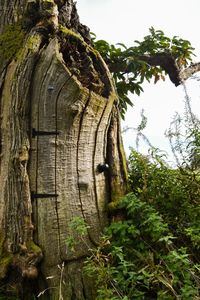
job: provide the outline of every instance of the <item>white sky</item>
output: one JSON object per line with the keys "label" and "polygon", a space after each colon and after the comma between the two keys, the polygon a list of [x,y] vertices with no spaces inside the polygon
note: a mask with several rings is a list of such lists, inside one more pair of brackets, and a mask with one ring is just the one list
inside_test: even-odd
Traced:
{"label": "white sky", "polygon": [[[157,30],[163,30],[167,36],[172,37],[175,35],[190,41],[195,50],[197,57],[193,60],[200,61],[200,40],[199,36],[200,26],[200,19],[199,15],[200,9],[200,0],[167,0],[163,1],[159,0],[141,0],[137,1],[131,0],[77,0],[77,6],[81,22],[89,27],[91,31],[95,33],[98,39],[103,39],[114,44],[121,42],[129,46],[133,45],[134,40],[142,40],[145,35],[149,34],[148,29],[152,26]],[[134,95],[132,98],[135,105],[133,109],[129,109],[126,115],[126,120],[122,123],[122,127],[127,126],[136,127],[140,122],[140,112],[143,107],[148,120],[148,125],[144,132],[155,147],[169,151],[169,144],[164,135],[165,130],[169,127],[170,121],[176,111],[183,112],[183,103],[184,95],[182,86],[177,88],[168,80],[165,82],[158,82],[156,85],[152,84],[145,84],[143,93],[138,97]],[[196,113],[200,112],[200,81],[189,80],[187,84],[192,103],[193,111]],[[124,136],[124,142],[127,154],[129,146],[135,146],[135,136],[133,131],[128,131]],[[141,144],[140,152],[145,152],[145,146]]]}

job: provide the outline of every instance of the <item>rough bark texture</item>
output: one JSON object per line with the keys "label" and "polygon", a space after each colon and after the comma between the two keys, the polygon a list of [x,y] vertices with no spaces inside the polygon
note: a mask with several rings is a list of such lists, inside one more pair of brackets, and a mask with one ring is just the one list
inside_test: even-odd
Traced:
{"label": "rough bark texture", "polygon": [[180,77],[182,81],[184,81],[191,77],[194,74],[200,71],[200,63],[193,63],[195,64],[191,64],[191,65],[180,72]]}
{"label": "rough bark texture", "polygon": [[2,33],[6,25],[15,23],[16,22],[21,18],[25,10],[25,8],[27,1],[25,0],[18,0],[14,1],[6,0],[1,0],[0,3],[0,11],[1,15],[0,22],[0,33]]}
{"label": "rough bark texture", "polygon": [[[59,295],[66,299],[95,299],[95,290],[93,281],[87,278],[82,269],[84,260],[88,253],[88,248],[97,245],[103,228],[108,220],[106,210],[109,203],[117,200],[125,192],[126,172],[120,133],[119,115],[116,104],[117,97],[107,68],[98,53],[91,48],[87,27],[80,24],[73,1],[29,1],[25,7],[25,1],[2,1],[0,5],[5,13],[0,23],[2,33],[6,25],[21,20],[25,33],[19,48],[12,56],[0,55],[1,62],[0,75],[1,118],[0,123],[1,145],[0,204],[0,279],[7,292],[15,290],[22,299],[29,299],[32,291],[39,293],[46,289],[40,299],[59,299]],[[69,226],[74,217],[81,217],[89,226],[84,243]],[[78,241],[74,251],[68,248],[65,241],[69,235]],[[110,166],[109,172],[98,172],[97,165],[107,162]]]}

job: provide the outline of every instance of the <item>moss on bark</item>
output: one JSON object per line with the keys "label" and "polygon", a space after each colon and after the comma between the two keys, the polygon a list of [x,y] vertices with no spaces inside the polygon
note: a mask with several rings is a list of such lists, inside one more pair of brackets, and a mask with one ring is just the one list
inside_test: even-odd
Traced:
{"label": "moss on bark", "polygon": [[4,31],[0,36],[0,63],[4,63],[6,61],[10,61],[18,52],[21,48],[23,44],[25,35],[24,29],[23,31],[22,27],[21,22],[16,23],[18,24],[11,25],[7,25],[4,30]]}

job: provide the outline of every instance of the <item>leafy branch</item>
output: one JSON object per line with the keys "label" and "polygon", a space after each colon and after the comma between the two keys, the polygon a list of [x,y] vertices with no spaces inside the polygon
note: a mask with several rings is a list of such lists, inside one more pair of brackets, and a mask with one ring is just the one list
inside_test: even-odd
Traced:
{"label": "leafy branch", "polygon": [[143,90],[142,85],[145,79],[149,82],[153,78],[155,83],[159,80],[165,81],[165,78],[168,73],[171,81],[177,86],[181,83],[182,79],[187,79],[187,75],[183,72],[187,69],[187,73],[191,75],[199,69],[200,69],[200,64],[192,64],[193,70],[188,66],[192,59],[193,51],[194,49],[189,41],[175,36],[171,38],[165,36],[163,31],[154,29],[152,26],[149,30],[150,34],[144,37],[144,41],[135,41],[136,46],[127,48],[124,44],[120,43],[116,45],[111,45],[104,40],[96,40],[96,36],[94,36],[93,43],[94,47],[99,51],[107,64],[114,78],[119,97],[119,107],[123,119],[128,105],[133,106],[133,104],[129,97],[129,93],[135,94],[139,96]]}

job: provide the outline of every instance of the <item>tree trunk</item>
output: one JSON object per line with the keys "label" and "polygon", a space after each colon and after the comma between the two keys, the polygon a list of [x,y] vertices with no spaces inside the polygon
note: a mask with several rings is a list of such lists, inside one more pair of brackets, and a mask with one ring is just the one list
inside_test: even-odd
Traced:
{"label": "tree trunk", "polygon": [[[1,32],[0,41],[2,48],[0,52],[0,109],[1,113],[0,126],[1,147],[0,166],[1,193],[0,198],[0,280],[6,294],[15,293],[22,299],[31,299],[31,293],[42,293],[40,299],[95,299],[95,286],[91,279],[83,272],[83,262],[89,254],[88,249],[97,245],[103,229],[107,221],[107,208],[113,201],[117,201],[126,189],[126,166],[120,134],[119,114],[117,107],[117,97],[109,71],[98,53],[91,47],[88,29],[79,22],[75,6],[72,0],[62,1],[27,1],[6,1],[0,0],[0,5],[3,10],[0,26]],[[75,217],[82,217],[88,226],[87,236],[83,242],[69,225]],[[74,251],[67,247],[66,240],[70,235],[76,242]],[[107,163],[110,167],[108,171],[100,172],[98,165]]]}

